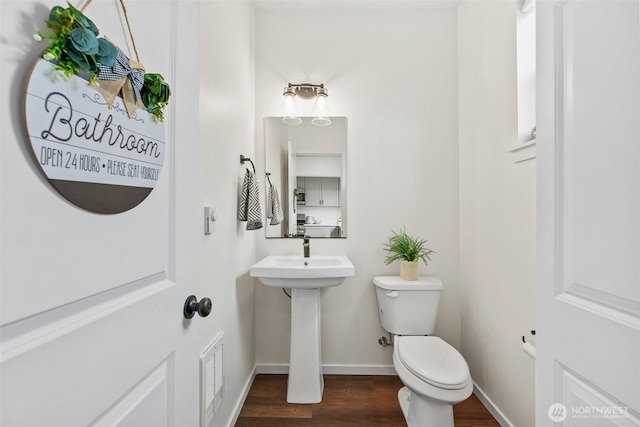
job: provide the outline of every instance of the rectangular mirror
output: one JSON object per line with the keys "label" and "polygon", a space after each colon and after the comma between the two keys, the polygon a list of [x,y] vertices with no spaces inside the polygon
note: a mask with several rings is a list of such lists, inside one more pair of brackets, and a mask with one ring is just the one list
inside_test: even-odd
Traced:
{"label": "rectangular mirror", "polygon": [[282,117],[266,117],[264,121],[265,153],[266,167],[265,188],[268,189],[270,184],[274,185],[278,191],[284,218],[278,225],[271,225],[268,219],[265,224],[266,238],[301,237],[324,238],[343,238],[347,237],[346,216],[347,193],[346,188],[347,177],[346,169],[347,117],[331,117],[331,126],[316,126],[311,123],[311,118],[302,118],[303,122],[298,125],[287,125],[282,122]]}

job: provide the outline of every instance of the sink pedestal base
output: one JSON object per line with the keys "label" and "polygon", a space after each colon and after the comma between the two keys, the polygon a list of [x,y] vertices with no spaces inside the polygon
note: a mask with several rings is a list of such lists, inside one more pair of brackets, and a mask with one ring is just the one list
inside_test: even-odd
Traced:
{"label": "sink pedestal base", "polygon": [[320,289],[303,289],[293,288],[291,302],[291,334],[287,400],[288,403],[321,403],[324,386],[321,357],[321,298]]}

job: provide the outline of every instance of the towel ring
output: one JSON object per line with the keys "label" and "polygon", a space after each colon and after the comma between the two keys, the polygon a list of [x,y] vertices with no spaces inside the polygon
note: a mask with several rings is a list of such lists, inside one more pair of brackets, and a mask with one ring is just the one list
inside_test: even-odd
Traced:
{"label": "towel ring", "polygon": [[249,161],[251,164],[253,169],[254,175],[256,172],[255,166],[254,164],[250,158],[246,157],[245,156],[241,154],[240,157],[240,163],[243,164],[246,162],[244,161]]}
{"label": "towel ring", "polygon": [[[532,330],[530,331],[531,335],[535,336],[536,334],[536,330]],[[522,341],[523,343],[527,343],[527,342],[524,335],[522,337]]]}

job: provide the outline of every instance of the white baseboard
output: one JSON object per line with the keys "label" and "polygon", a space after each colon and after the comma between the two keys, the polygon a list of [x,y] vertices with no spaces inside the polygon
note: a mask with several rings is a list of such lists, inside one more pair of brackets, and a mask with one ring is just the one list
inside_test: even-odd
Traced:
{"label": "white baseboard", "polygon": [[227,427],[231,427],[236,424],[242,409],[250,390],[257,373],[256,371],[256,367],[255,365],[252,371],[243,388],[242,393],[234,409],[232,418],[230,422]]}
{"label": "white baseboard", "polygon": [[333,375],[376,375],[397,376],[397,373],[393,365],[334,365],[328,364],[323,366],[323,373]]}
{"label": "white baseboard", "polygon": [[289,364],[257,364],[256,367],[256,374],[288,374]]}
{"label": "white baseboard", "polygon": [[[323,374],[332,375],[391,375],[396,376],[397,374],[393,365],[341,365],[325,364],[322,366]],[[256,366],[256,374],[288,374],[289,370],[289,364],[260,364]]]}
{"label": "white baseboard", "polygon": [[475,394],[481,402],[487,409],[500,425],[502,427],[513,427],[513,425],[506,417],[497,407],[492,401],[491,399],[487,397],[483,390],[474,382],[474,389],[473,394]]}

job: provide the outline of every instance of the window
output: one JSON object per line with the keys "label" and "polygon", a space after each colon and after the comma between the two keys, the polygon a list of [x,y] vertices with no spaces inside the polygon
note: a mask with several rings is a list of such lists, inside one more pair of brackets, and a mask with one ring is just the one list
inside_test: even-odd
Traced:
{"label": "window", "polygon": [[518,139],[509,151],[513,153],[515,163],[535,158],[536,101],[536,31],[535,0],[516,0],[516,28],[517,50],[517,98],[518,120]]}

